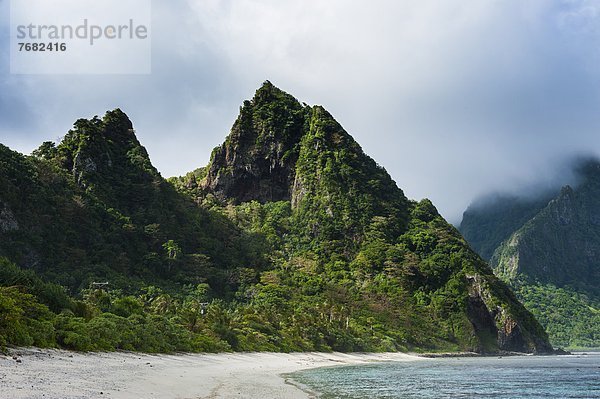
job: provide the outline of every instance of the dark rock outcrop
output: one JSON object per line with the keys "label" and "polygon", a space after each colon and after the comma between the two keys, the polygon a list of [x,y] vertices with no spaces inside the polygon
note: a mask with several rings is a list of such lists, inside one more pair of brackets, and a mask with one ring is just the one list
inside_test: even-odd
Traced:
{"label": "dark rock outcrop", "polygon": [[251,101],[245,101],[226,141],[214,150],[204,187],[222,201],[231,200],[237,203],[255,200],[262,202],[286,200],[291,199],[291,189],[294,179],[294,169],[298,156],[300,141],[303,131],[307,109],[294,98],[266,81]]}
{"label": "dark rock outcrop", "polygon": [[[501,351],[527,353],[531,352],[543,354],[552,353],[554,348],[549,344],[547,335],[541,327],[533,320],[533,316],[523,309],[511,292],[501,285],[493,285],[486,279],[479,275],[467,276],[469,283],[469,291],[467,313],[477,335],[482,343],[491,340],[497,342],[498,347]],[[523,319],[528,319],[531,326],[538,326],[532,331],[527,331],[522,328]],[[506,289],[505,296],[510,301],[503,303],[497,300],[503,297],[497,293],[498,289]],[[486,352],[486,347],[480,347],[478,352]]]}
{"label": "dark rock outcrop", "polygon": [[19,225],[13,213],[8,205],[0,202],[0,233],[2,233],[19,229]]}

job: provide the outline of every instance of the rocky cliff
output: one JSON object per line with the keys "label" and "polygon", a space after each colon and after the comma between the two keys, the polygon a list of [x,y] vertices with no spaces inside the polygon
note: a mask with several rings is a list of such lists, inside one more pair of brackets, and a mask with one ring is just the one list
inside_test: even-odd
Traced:
{"label": "rocky cliff", "polygon": [[231,200],[237,203],[253,200],[263,202],[285,200],[289,200],[294,179],[294,166],[298,158],[300,143],[305,121],[305,115],[310,109],[301,105],[296,99],[273,86],[270,82],[266,82],[257,92],[252,100],[245,101],[226,141],[213,151],[204,187],[222,200]]}

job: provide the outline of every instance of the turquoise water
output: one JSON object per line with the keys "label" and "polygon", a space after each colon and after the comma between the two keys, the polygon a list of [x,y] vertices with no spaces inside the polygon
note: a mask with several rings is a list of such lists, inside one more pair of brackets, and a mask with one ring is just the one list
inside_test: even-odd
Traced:
{"label": "turquoise water", "polygon": [[319,397],[324,399],[405,398],[578,398],[600,398],[600,353],[590,353],[565,356],[519,356],[515,357],[451,358],[430,359],[407,362],[392,362],[353,366],[332,367],[302,371],[290,375],[291,378],[320,393]]}

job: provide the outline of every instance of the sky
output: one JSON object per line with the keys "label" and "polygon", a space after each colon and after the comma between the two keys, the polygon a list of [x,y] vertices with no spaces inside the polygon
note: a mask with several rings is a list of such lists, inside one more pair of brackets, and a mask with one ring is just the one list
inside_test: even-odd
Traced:
{"label": "sky", "polygon": [[10,75],[9,60],[9,0],[0,0],[0,142],[19,152],[29,153],[43,141],[57,140],[69,130],[76,119],[98,115],[118,107],[129,115],[154,164],[165,177],[184,174],[207,163],[211,150],[225,139],[241,105],[266,79],[305,103],[323,105],[380,165],[384,166],[409,198],[430,198],[447,219],[456,224],[471,201],[492,191],[516,192],[562,179],[568,159],[581,154],[600,156],[600,2],[580,0],[435,0],[404,1],[292,0],[152,0],[152,73],[144,75]]}

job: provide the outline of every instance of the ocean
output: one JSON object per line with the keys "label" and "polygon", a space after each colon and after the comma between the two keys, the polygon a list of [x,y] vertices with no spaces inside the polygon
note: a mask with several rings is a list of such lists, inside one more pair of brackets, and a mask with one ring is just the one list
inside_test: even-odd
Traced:
{"label": "ocean", "polygon": [[405,362],[391,362],[363,365],[332,367],[308,370],[290,374],[289,377],[316,392],[324,399],[423,398],[544,398],[600,398],[600,353],[578,353],[573,355],[559,356],[523,356],[456,358],[439,358]]}

